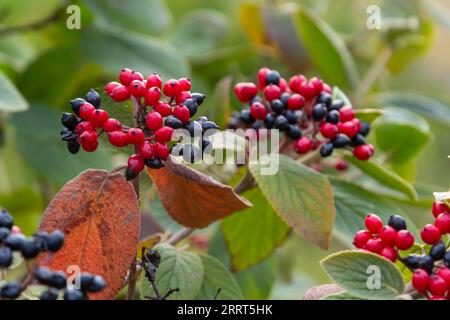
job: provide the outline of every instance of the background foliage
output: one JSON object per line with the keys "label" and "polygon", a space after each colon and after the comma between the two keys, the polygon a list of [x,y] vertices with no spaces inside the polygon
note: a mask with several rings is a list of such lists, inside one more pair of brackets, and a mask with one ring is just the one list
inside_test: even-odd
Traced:
{"label": "background foliage", "polygon": [[[328,251],[321,250],[295,235],[273,212],[271,205],[280,207],[279,199],[266,199],[262,193],[277,194],[271,187],[290,183],[289,177],[296,174],[301,178],[313,174],[306,170],[287,170],[277,183],[267,182],[267,189],[256,189],[243,194],[256,205],[202,231],[192,241],[193,248],[213,256],[195,256],[197,263],[205,268],[219,268],[216,259],[238,272],[234,275],[246,298],[299,298],[309,286],[330,281],[319,266],[319,260],[333,251],[350,247],[351,234],[361,226],[364,214],[369,211],[384,215],[403,212],[418,226],[426,221],[432,199],[431,191],[448,188],[449,171],[450,87],[450,48],[445,45],[450,39],[450,8],[444,1],[302,0],[293,1],[183,0],[96,0],[72,1],[81,7],[81,30],[67,30],[66,25],[66,2],[59,0],[4,0],[0,5],[0,130],[0,206],[8,208],[28,235],[33,232],[47,203],[64,184],[86,168],[110,168],[126,159],[119,151],[104,147],[101,152],[71,156],[59,140],[59,113],[68,109],[71,97],[83,96],[89,87],[99,88],[116,75],[121,66],[135,68],[143,73],[158,72],[165,78],[189,75],[196,91],[209,93],[208,101],[201,111],[223,126],[232,110],[242,108],[231,94],[231,84],[255,77],[256,70],[264,64],[288,75],[298,72],[320,76],[345,91],[356,108],[377,107],[387,111],[375,121],[371,139],[385,154],[364,165],[356,163],[344,177],[329,168],[336,209],[334,238]],[[159,221],[144,219],[144,230],[175,230],[180,227],[166,214],[148,179],[145,183],[144,206]],[[367,30],[367,6],[380,4],[383,21],[381,30]],[[213,167],[201,169],[223,182],[229,182],[234,170]],[[123,117],[127,115],[125,107],[105,101],[108,110]],[[256,236],[250,232],[256,223],[263,241],[253,242]],[[288,221],[290,213],[297,214],[296,208],[282,208]],[[199,288],[202,295],[211,295],[209,288]],[[297,205],[303,199],[295,198],[290,204]],[[241,293],[234,286],[228,291]]]}

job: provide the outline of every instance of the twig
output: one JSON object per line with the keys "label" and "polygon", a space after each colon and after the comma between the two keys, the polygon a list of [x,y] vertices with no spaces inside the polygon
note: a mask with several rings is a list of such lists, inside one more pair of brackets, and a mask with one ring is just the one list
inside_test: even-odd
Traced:
{"label": "twig", "polygon": [[256,183],[253,176],[250,172],[249,170],[248,170],[245,176],[234,190],[236,192],[234,193],[240,194],[247,190],[252,189],[255,185]]}
{"label": "twig", "polygon": [[192,234],[195,230],[194,228],[184,228],[179,231],[171,236],[167,241],[164,242],[167,244],[174,245],[176,244],[187,237]]}

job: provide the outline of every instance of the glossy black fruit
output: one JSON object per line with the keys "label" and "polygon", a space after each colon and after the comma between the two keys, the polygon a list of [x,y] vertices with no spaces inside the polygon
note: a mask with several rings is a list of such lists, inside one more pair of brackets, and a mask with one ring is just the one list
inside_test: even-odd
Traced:
{"label": "glossy black fruit", "polygon": [[75,140],[71,140],[67,141],[67,147],[68,151],[72,154],[77,154],[79,151],[81,146],[79,142],[78,144],[78,141],[74,139]]}
{"label": "glossy black fruit", "polygon": [[64,242],[64,234],[63,232],[59,230],[55,230],[49,235],[48,246],[48,250],[52,252],[56,252],[57,251],[63,246]]}
{"label": "glossy black fruit", "polygon": [[150,159],[145,159],[144,161],[146,166],[150,168],[157,169],[164,167],[164,163],[162,162],[160,158],[154,158]]}
{"label": "glossy black fruit", "polygon": [[88,92],[86,96],[86,101],[93,105],[97,110],[100,106],[101,104],[101,98],[98,92],[91,88]]}
{"label": "glossy black fruit", "polygon": [[332,141],[333,146],[336,148],[341,148],[347,146],[351,141],[349,137],[343,134],[338,134]]}
{"label": "glossy black fruit", "polygon": [[444,242],[442,241],[441,241],[436,244],[432,246],[429,252],[429,254],[435,262],[436,261],[441,260],[443,259],[446,252],[446,247]]}
{"label": "glossy black fruit", "polygon": [[0,247],[0,269],[3,268],[8,268],[12,263],[13,257],[12,250],[8,247]]}
{"label": "glossy black fruit", "polygon": [[10,229],[4,227],[0,227],[0,243],[6,239],[9,235],[11,231],[10,230]]}
{"label": "glossy black fruit", "polygon": [[337,124],[339,121],[339,112],[336,110],[333,110],[329,111],[326,117],[326,122],[332,123],[333,124]]}
{"label": "glossy black fruit", "polygon": [[369,123],[365,122],[361,122],[361,128],[359,132],[361,135],[366,136],[369,134],[370,130],[371,127]]}
{"label": "glossy black fruit", "polygon": [[273,128],[273,126],[275,122],[276,118],[275,116],[271,114],[267,114],[265,119],[264,122],[265,127],[269,129]]}
{"label": "glossy black fruit", "polygon": [[78,116],[79,116],[79,111],[82,104],[87,102],[83,99],[81,98],[77,98],[72,100],[71,99],[70,103],[72,111]]}
{"label": "glossy black fruit", "polygon": [[64,292],[63,298],[65,299],[63,300],[86,300],[87,298],[87,296],[81,291],[77,289],[71,288],[67,288]]}
{"label": "glossy black fruit", "polygon": [[4,227],[10,229],[12,228],[13,224],[13,218],[9,212],[3,209],[3,210],[0,211],[0,227]]}
{"label": "glossy black fruit", "polygon": [[288,125],[288,120],[282,115],[280,115],[276,117],[274,124],[274,126],[276,129],[283,130],[287,129]]}
{"label": "glossy black fruit", "polygon": [[429,255],[425,255],[421,257],[419,263],[419,268],[421,268],[425,270],[429,273],[431,273],[434,265],[434,261],[432,257]]}
{"label": "glossy black fruit", "polygon": [[[193,137],[201,135],[202,131],[202,124],[196,121],[189,121],[184,127],[189,133],[191,137]],[[204,124],[206,121],[202,123]]]}
{"label": "glossy black fruit", "polygon": [[318,104],[317,104],[313,107],[312,116],[315,121],[319,121],[323,119],[326,115],[327,114],[327,110],[325,106],[325,104],[320,103]]}
{"label": "glossy black fruit", "polygon": [[280,75],[278,71],[272,70],[268,72],[266,76],[266,83],[267,85],[271,84],[278,85],[280,81]]}
{"label": "glossy black fruit", "polygon": [[40,300],[57,300],[58,296],[58,290],[54,289],[55,288],[51,288],[48,290],[43,292],[40,297]]}
{"label": "glossy black fruit", "polygon": [[190,115],[191,117],[195,115],[196,114],[198,105],[196,101],[192,98],[188,99],[186,99],[183,103],[183,105],[187,107],[190,113]]}
{"label": "glossy black fruit", "polygon": [[16,235],[10,234],[5,240],[4,242],[6,246],[7,246],[13,250],[20,250],[24,241],[26,240],[24,236],[20,235]]}
{"label": "glossy black fruit", "polygon": [[164,122],[165,126],[168,126],[174,129],[178,129],[183,127],[183,123],[177,118],[171,115],[167,117]]}
{"label": "glossy black fruit", "polygon": [[289,125],[286,131],[286,135],[287,134],[289,138],[296,140],[302,137],[302,132],[300,128],[298,126],[294,125],[290,124],[292,125]]}
{"label": "glossy black fruit", "polygon": [[103,277],[96,275],[93,280],[89,288],[89,291],[92,292],[98,292],[102,290],[106,287],[107,284]]}
{"label": "glossy black fruit", "polygon": [[19,297],[23,290],[23,289],[19,282],[15,281],[10,281],[12,282],[9,282],[1,288],[0,292],[0,296],[3,298],[10,299],[15,299]]}
{"label": "glossy black fruit", "polygon": [[322,157],[326,157],[330,156],[333,152],[334,148],[333,143],[329,142],[327,143],[321,147],[320,152],[320,153]]}
{"label": "glossy black fruit", "polygon": [[298,121],[298,117],[295,111],[291,110],[287,110],[284,115],[290,124],[296,124]]}
{"label": "glossy black fruit", "polygon": [[284,112],[285,108],[285,104],[279,99],[275,99],[271,101],[271,109],[274,113],[278,114],[282,114]]}
{"label": "glossy black fruit", "polygon": [[255,120],[251,115],[249,110],[245,109],[246,110],[242,110],[240,118],[243,123],[246,124],[252,124]]}
{"label": "glossy black fruit", "polygon": [[74,131],[77,125],[78,125],[78,121],[77,117],[73,114],[65,112],[63,112],[61,117],[61,121],[62,125],[70,130]]}
{"label": "glossy black fruit", "polygon": [[328,108],[332,105],[332,97],[329,93],[323,92],[316,98],[316,103],[323,104]]}
{"label": "glossy black fruit", "polygon": [[421,256],[416,254],[412,254],[402,260],[403,263],[408,267],[412,269],[416,269],[420,266],[419,265],[421,258]]}
{"label": "glossy black fruit", "polygon": [[29,259],[35,258],[39,253],[40,251],[40,246],[38,241],[34,239],[25,239],[22,244],[20,250],[24,258]]}
{"label": "glossy black fruit", "polygon": [[388,224],[388,225],[398,231],[401,230],[407,229],[406,223],[403,217],[399,215],[392,215],[389,217]]}
{"label": "glossy black fruit", "polygon": [[191,96],[192,100],[193,98],[197,105],[198,106],[200,106],[204,101],[206,97],[207,96],[201,93],[192,93]]}

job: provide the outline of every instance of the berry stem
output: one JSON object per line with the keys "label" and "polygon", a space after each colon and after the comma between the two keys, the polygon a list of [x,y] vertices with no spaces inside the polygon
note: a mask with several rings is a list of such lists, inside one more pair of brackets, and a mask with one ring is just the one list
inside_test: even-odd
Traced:
{"label": "berry stem", "polygon": [[190,235],[195,231],[195,228],[190,228],[186,227],[184,228],[183,228],[171,236],[165,243],[167,244],[174,245],[176,244]]}
{"label": "berry stem", "polygon": [[240,182],[236,188],[234,189],[235,193],[239,194],[243,193],[243,192],[253,188],[256,184],[255,180],[253,176],[248,169],[247,172],[243,179]]}

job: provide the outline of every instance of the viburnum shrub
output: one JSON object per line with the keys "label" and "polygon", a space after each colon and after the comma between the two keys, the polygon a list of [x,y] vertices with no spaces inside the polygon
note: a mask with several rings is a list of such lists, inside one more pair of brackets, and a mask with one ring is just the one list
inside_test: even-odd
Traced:
{"label": "viburnum shrub", "polygon": [[[256,129],[277,129],[285,133],[286,137],[293,141],[295,151],[299,154],[306,154],[313,150],[320,149],[320,156],[325,157],[331,156],[334,150],[344,148],[352,151],[354,156],[360,160],[368,160],[374,153],[374,147],[370,144],[366,143],[365,138],[370,130],[370,124],[355,117],[355,111],[341,99],[333,99],[330,86],[317,77],[308,79],[303,75],[293,75],[288,82],[276,71],[264,67],[259,70],[257,77],[257,84],[250,82],[242,82],[235,85],[234,91],[239,101],[247,105],[242,111],[233,113],[232,117],[229,121],[228,127],[234,129],[240,127]],[[338,167],[342,169],[342,165]]]}
{"label": "viburnum shrub", "polygon": [[[68,281],[66,272],[61,270],[57,271],[50,270],[44,266],[46,260],[50,259],[53,254],[58,252],[64,246],[64,233],[60,230],[54,230],[49,233],[43,230],[38,231],[28,238],[23,235],[20,228],[14,225],[13,218],[7,210],[3,209],[0,212],[0,273],[14,265],[26,260],[28,268],[28,275],[21,281],[13,280],[5,282],[1,287],[0,292],[0,299],[17,299],[28,287],[38,284],[45,287],[45,289],[41,289],[40,300],[56,300],[61,296],[66,300],[83,300],[88,299],[88,293],[94,293],[102,291],[106,286],[105,280],[100,276],[85,272],[79,275],[79,287],[71,286],[67,286]],[[44,262],[40,265],[36,264],[35,259],[39,256]]]}
{"label": "viburnum shrub", "polygon": [[[146,166],[153,169],[158,169],[164,166],[164,161],[168,159],[170,152],[170,147],[175,148],[177,144],[171,143],[174,130],[185,129],[192,137],[211,129],[218,129],[217,125],[205,117],[201,117],[196,120],[190,120],[197,112],[198,107],[202,104],[206,96],[200,93],[190,93],[191,83],[189,78],[170,79],[163,83],[161,77],[156,74],[151,74],[145,79],[141,73],[124,67],[119,74],[119,82],[109,82],[105,88],[107,95],[117,102],[123,102],[131,99],[134,104],[134,113],[135,127],[128,127],[122,124],[120,120],[109,117],[108,113],[101,108],[101,97],[94,89],[90,89],[85,98],[76,98],[70,102],[73,113],[63,113],[61,120],[64,128],[61,132],[62,139],[67,142],[68,150],[75,155],[81,147],[87,152],[95,152],[99,145],[99,137],[103,134],[107,135],[110,144],[118,148],[134,145],[135,153],[129,157],[126,173],[127,180],[133,180]],[[203,151],[212,144],[208,137],[204,137],[197,146],[190,145],[186,148],[179,149],[178,155],[183,154],[187,162],[194,162],[201,158]]]}

